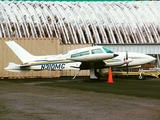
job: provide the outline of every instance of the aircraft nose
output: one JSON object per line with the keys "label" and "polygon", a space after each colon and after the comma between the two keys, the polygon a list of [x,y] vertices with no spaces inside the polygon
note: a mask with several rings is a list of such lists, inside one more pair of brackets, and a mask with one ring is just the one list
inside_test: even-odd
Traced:
{"label": "aircraft nose", "polygon": [[150,57],[152,58],[149,58],[153,61],[157,59],[156,58],[151,56]]}
{"label": "aircraft nose", "polygon": [[155,59],[156,61],[156,58],[149,55],[147,55],[147,60],[150,62],[154,61]]}
{"label": "aircraft nose", "polygon": [[116,57],[119,55],[117,54],[112,55],[115,57]]}

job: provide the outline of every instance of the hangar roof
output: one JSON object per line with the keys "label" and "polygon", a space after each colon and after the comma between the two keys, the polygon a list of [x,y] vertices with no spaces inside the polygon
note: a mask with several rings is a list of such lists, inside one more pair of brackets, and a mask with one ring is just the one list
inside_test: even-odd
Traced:
{"label": "hangar roof", "polygon": [[18,2],[0,1],[0,37],[32,37],[47,38],[56,37],[60,39],[60,43],[65,44],[84,44],[88,43],[107,44],[150,44],[148,43],[155,44],[160,43],[160,1],[133,2],[21,2],[23,1]]}

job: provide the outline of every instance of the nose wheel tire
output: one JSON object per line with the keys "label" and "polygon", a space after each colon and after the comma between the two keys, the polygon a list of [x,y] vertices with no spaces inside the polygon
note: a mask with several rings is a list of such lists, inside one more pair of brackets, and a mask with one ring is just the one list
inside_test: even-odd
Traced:
{"label": "nose wheel tire", "polygon": [[146,78],[141,74],[139,74],[138,79],[140,80],[144,80]]}

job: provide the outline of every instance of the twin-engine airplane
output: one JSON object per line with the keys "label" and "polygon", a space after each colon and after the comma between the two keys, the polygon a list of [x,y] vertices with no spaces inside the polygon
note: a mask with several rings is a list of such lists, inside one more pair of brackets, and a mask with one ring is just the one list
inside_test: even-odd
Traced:
{"label": "twin-engine airplane", "polygon": [[5,68],[5,70],[13,72],[28,72],[31,70],[38,71],[45,70],[49,70],[53,71],[58,70],[90,70],[90,79],[99,79],[100,75],[97,71],[97,69],[99,69],[111,67],[136,67],[150,62],[155,60],[155,58],[146,54],[129,52],[123,52],[115,53],[109,49],[104,46],[94,46],[71,50],[67,52],[61,53],[63,54],[53,55],[39,56],[35,56],[31,54],[24,49],[15,42],[13,41],[6,41],[6,43],[11,49],[18,57],[23,63],[21,64],[16,64],[12,62],[8,63],[10,64]]}

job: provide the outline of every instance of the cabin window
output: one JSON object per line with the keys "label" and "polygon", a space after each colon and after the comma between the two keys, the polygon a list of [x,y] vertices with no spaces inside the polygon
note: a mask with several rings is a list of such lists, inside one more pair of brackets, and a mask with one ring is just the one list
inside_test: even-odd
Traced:
{"label": "cabin window", "polygon": [[104,46],[102,47],[106,53],[113,53],[113,51],[112,51],[106,47]]}
{"label": "cabin window", "polygon": [[85,52],[81,52],[74,54],[71,55],[71,58],[79,57],[82,56],[89,55],[89,51],[83,51]]}
{"label": "cabin window", "polygon": [[103,51],[99,48],[98,49],[94,49],[90,51],[92,52],[90,53],[95,54],[103,53]]}

